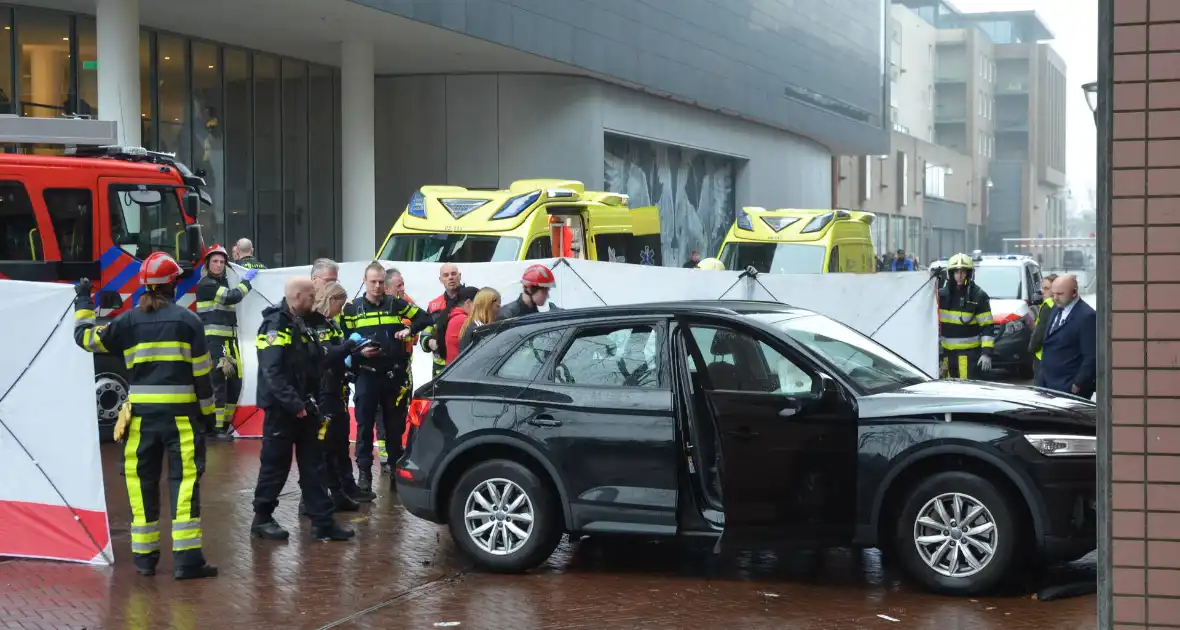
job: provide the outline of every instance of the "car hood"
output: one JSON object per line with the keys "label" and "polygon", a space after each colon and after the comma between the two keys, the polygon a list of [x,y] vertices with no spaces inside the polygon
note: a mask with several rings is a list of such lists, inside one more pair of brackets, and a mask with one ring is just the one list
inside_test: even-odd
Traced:
{"label": "car hood", "polygon": [[1028,305],[1024,300],[1016,299],[991,299],[990,303],[993,319],[998,320],[1008,315],[1013,314],[1023,317],[1031,312]]}
{"label": "car hood", "polygon": [[932,380],[893,391],[858,398],[859,415],[862,419],[952,413],[980,413],[987,414],[1029,411],[1039,411],[1064,418],[1093,422],[1096,417],[1096,404],[1089,400],[1047,389],[980,381]]}

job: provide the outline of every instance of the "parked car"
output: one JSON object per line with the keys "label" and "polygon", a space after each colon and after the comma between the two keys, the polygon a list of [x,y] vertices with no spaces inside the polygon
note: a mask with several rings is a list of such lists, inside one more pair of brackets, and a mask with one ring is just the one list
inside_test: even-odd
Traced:
{"label": "parked car", "polygon": [[894,553],[909,574],[930,589],[955,595],[985,592],[1029,561],[1071,560],[1095,549],[1095,403],[1040,389],[980,382],[935,380],[887,348],[826,316],[776,303],[717,301],[614,306],[529,315],[483,329],[484,338],[415,394],[409,417],[414,433],[396,466],[395,481],[403,506],[420,518],[447,525],[460,549],[491,571],[521,572],[545,562],[564,533],[625,533],[668,536],[719,536],[722,549],[791,545],[881,547]]}
{"label": "parked car", "polygon": [[[975,271],[975,282],[989,295],[994,324],[995,347],[993,353],[993,367],[1014,371],[1023,378],[1032,378],[1034,354],[1028,351],[1037,310],[1045,296],[1041,294],[1042,273],[1039,265],[1033,257],[1026,255],[975,255],[974,259]],[[931,272],[939,277],[940,286],[946,282],[945,259],[931,264]]]}

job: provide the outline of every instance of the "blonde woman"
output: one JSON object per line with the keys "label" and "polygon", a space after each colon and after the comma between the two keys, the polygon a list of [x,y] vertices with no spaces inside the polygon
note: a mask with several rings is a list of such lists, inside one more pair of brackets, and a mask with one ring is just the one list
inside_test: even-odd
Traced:
{"label": "blonde woman", "polygon": [[480,327],[497,321],[500,313],[501,303],[501,295],[494,289],[486,287],[478,291],[473,301],[470,315],[463,324],[459,333],[459,353],[463,352],[471,343],[474,331]]}
{"label": "blonde woman", "polygon": [[322,423],[319,435],[325,462],[325,479],[336,509],[344,511],[357,511],[360,502],[370,502],[376,497],[360,490],[354,478],[349,453],[349,436],[348,389],[345,360],[355,348],[356,343],[346,339],[336,320],[348,299],[348,294],[342,285],[334,281],[323,282],[318,290],[312,312],[305,317],[306,325],[316,336],[325,354],[321,368],[321,382],[316,400],[322,417],[317,420]]}

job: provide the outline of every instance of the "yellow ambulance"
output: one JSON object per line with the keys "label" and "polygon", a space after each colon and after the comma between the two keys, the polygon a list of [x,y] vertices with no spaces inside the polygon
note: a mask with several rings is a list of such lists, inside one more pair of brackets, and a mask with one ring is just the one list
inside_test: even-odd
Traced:
{"label": "yellow ambulance", "polygon": [[737,219],[727,234],[718,257],[728,270],[740,270],[751,266],[763,273],[833,273],[837,272],[876,273],[875,253],[870,230],[875,215],[871,213],[837,209],[781,209],[769,210],[759,207],[744,207],[739,211]]}

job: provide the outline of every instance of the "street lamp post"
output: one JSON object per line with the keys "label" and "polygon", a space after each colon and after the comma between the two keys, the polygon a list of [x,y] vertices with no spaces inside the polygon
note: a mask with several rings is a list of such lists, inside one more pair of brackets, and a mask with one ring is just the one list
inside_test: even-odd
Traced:
{"label": "street lamp post", "polygon": [[1095,124],[1098,124],[1098,82],[1092,82],[1083,85],[1082,88],[1085,95],[1086,101],[1094,116],[1095,120]]}

